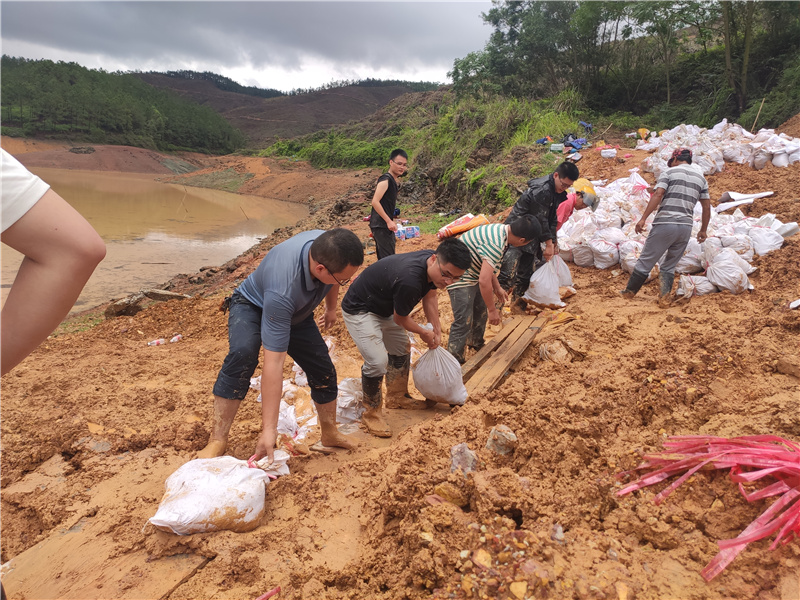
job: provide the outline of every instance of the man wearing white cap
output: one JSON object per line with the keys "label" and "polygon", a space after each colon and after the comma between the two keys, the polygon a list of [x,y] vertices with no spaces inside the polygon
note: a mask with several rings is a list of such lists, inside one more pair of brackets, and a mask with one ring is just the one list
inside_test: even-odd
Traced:
{"label": "man wearing white cap", "polygon": [[589,207],[593,212],[597,210],[599,200],[591,183],[586,178],[578,178],[568,190],[567,195],[567,199],[559,204],[557,210],[557,231],[568,220],[575,210],[580,210]]}

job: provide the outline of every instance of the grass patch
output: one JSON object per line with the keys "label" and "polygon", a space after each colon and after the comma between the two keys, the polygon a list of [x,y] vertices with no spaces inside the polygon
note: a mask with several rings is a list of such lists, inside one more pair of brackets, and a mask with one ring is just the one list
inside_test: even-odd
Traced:
{"label": "grass patch", "polygon": [[237,173],[234,169],[230,168],[220,172],[200,174],[186,178],[180,182],[187,185],[204,188],[215,189],[231,192],[237,192],[242,185],[255,175],[251,173],[245,173],[243,174]]}
{"label": "grass patch", "polygon": [[58,337],[63,335],[79,333],[91,329],[105,320],[103,310],[99,310],[89,312],[73,317],[69,317],[62,322],[51,335],[50,337]]}
{"label": "grass patch", "polygon": [[435,234],[445,225],[457,218],[456,215],[441,216],[437,214],[428,216],[425,221],[419,221],[416,223],[420,228],[420,232],[424,234]]}

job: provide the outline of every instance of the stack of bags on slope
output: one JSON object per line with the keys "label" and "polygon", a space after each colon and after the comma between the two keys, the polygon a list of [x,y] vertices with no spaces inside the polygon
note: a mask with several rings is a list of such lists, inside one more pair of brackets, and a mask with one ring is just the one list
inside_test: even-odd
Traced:
{"label": "stack of bags on slope", "polygon": [[749,165],[760,170],[769,162],[778,167],[785,167],[800,160],[800,138],[793,138],[783,133],[777,135],[773,129],[762,129],[756,134],[751,133],[738,124],[731,124],[725,119],[709,130],[698,126],[682,124],[659,135],[655,133],[647,140],[638,140],[637,149],[655,153],[644,161],[643,167],[645,171],[655,173],[656,179],[667,166],[667,162],[676,148],[687,147],[693,150],[693,163],[700,167],[706,176],[721,171],[726,161]]}
{"label": "stack of bags on slope", "polygon": [[[755,270],[751,263],[755,255],[762,255],[780,248],[785,238],[797,231],[797,223],[784,224],[771,213],[757,219],[745,216],[739,208],[731,215],[719,214],[712,208],[707,240],[701,245],[695,238],[700,226],[701,208],[699,202],[695,208],[692,237],[675,272],[681,275],[678,292],[689,296],[726,290],[736,294],[752,288],[747,276]],[[646,235],[636,233],[635,228],[649,201],[648,184],[634,169],[629,177],[616,180],[604,186],[602,181],[593,183],[600,202],[597,211],[585,210],[576,211],[558,232],[558,244],[561,257],[582,267],[610,268],[619,263],[628,274],[632,271],[643,249]],[[658,275],[657,264],[650,273],[650,280]],[[647,223],[652,223],[652,214]]]}

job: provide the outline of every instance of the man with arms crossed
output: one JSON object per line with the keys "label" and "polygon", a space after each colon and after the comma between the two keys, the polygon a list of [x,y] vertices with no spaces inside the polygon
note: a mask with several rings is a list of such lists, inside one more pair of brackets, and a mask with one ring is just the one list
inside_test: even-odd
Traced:
{"label": "man with arms crossed", "polygon": [[507,301],[507,293],[500,285],[495,272],[507,247],[520,248],[533,241],[538,241],[541,234],[541,228],[537,220],[530,215],[523,215],[510,224],[489,224],[476,227],[462,234],[459,239],[469,247],[471,261],[470,266],[461,278],[447,287],[454,316],[449,335],[448,350],[461,364],[465,362],[465,346],[478,350],[483,346],[487,318],[492,325],[500,325],[501,315],[493,300],[493,294],[502,306]]}
{"label": "man with arms crossed", "polygon": [[313,318],[313,310],[325,299],[325,311],[319,322],[326,329],[335,323],[339,288],[350,280],[363,262],[363,248],[357,236],[349,230],[339,228],[328,231],[314,230],[300,233],[271,249],[254,272],[235,290],[230,300],[229,331],[229,350],[214,386],[214,411],[212,433],[207,446],[197,454],[199,459],[224,455],[227,445],[228,435],[241,401],[248,391],[250,379],[258,365],[260,351],[263,346],[263,372],[261,382],[262,408],[262,431],[255,447],[255,460],[266,456],[273,461],[282,388],[284,363],[287,353],[306,372],[313,400],[319,417],[322,445],[351,449],[357,445],[337,430],[336,423],[337,375],[326,345]]}
{"label": "man with arms crossed", "polygon": [[[389,437],[393,434],[383,414],[382,383],[386,375],[387,408],[416,408],[422,402],[413,400],[408,393],[410,350],[409,332],[418,334],[430,349],[441,344],[441,324],[439,319],[437,291],[458,280],[470,264],[469,250],[463,242],[454,238],[448,238],[439,244],[436,250],[422,250],[390,256],[367,267],[348,290],[342,302],[342,311],[345,324],[364,360],[362,367],[362,388],[366,410],[360,420],[370,433],[378,437]],[[433,325],[433,331],[427,330],[415,322],[409,313],[421,300],[427,321]]]}
{"label": "man with arms crossed", "polygon": [[372,207],[369,224],[376,246],[377,260],[395,254],[397,225],[394,220],[398,190],[398,181],[400,177],[404,176],[408,168],[408,157],[406,152],[401,149],[396,149],[391,152],[389,163],[389,170],[379,177],[372,201]]}

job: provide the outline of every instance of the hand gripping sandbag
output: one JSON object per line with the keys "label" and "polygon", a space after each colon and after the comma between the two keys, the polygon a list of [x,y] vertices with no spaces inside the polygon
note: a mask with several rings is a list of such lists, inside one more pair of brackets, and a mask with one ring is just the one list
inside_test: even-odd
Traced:
{"label": "hand gripping sandbag", "polygon": [[167,478],[165,484],[166,490],[156,514],[148,520],[158,529],[182,535],[223,530],[245,532],[257,528],[265,507],[265,489],[269,479],[290,473],[286,463],[290,455],[282,450],[275,450],[273,463],[266,471],[261,468],[250,468],[247,462],[230,456],[193,460],[183,465]]}
{"label": "hand gripping sandbag", "polygon": [[413,364],[412,368],[414,385],[426,399],[452,405],[463,405],[468,397],[463,381],[461,367],[457,359],[443,347],[439,346],[428,350]]}

